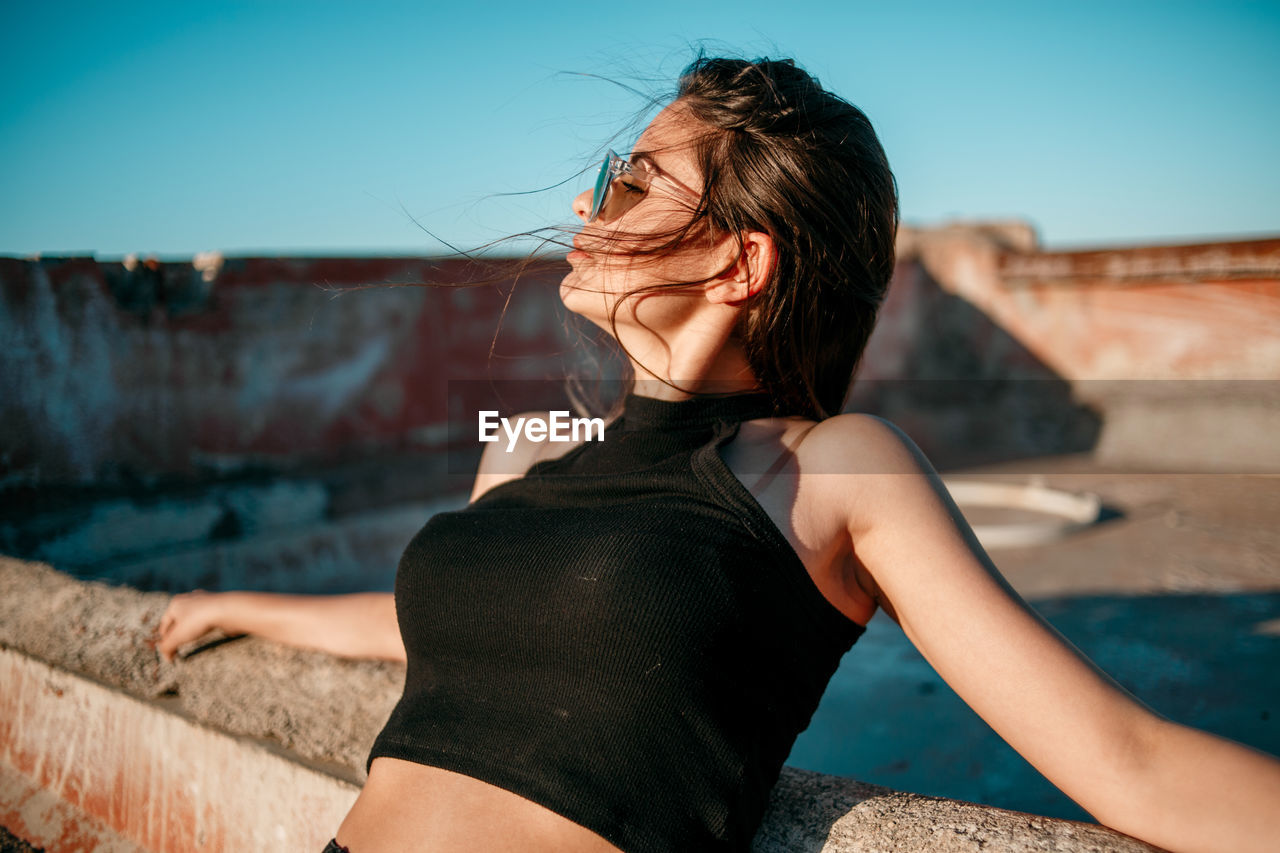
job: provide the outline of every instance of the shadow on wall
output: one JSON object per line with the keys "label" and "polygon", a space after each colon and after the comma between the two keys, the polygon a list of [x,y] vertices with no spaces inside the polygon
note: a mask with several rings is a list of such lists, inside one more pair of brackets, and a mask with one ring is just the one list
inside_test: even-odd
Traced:
{"label": "shadow on wall", "polygon": [[[840,665],[810,726],[797,742],[787,762],[791,765],[919,793],[961,799],[1029,813],[1089,821],[1088,815],[1040,775],[964,704],[919,654],[894,623],[879,615]],[[1257,594],[1060,597],[1031,602],[1034,608],[1100,667],[1151,708],[1174,721],[1212,732],[1273,754],[1280,754],[1280,686],[1275,677],[1280,649],[1280,593]]]}
{"label": "shadow on wall", "polygon": [[971,303],[945,290],[919,260],[901,261],[845,410],[873,413],[897,424],[919,445],[937,469],[944,470],[1040,456],[1087,452],[1097,444],[1104,422],[1099,411],[1076,400],[1070,383]]}

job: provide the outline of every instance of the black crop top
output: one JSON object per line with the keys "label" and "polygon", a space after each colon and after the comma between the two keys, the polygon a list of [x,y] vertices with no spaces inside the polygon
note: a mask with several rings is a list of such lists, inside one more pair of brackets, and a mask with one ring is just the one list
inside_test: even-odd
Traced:
{"label": "black crop top", "polygon": [[841,657],[863,631],[824,599],[786,539],[717,453],[743,421],[770,415],[769,398],[756,394],[673,402],[631,395],[601,442],[588,442],[490,490],[463,510],[436,514],[414,538],[400,561],[395,588],[396,611],[408,658],[405,691],[368,758],[389,756],[459,772],[515,792],[597,833],[628,853],[748,849],[786,755],[808,722]]}

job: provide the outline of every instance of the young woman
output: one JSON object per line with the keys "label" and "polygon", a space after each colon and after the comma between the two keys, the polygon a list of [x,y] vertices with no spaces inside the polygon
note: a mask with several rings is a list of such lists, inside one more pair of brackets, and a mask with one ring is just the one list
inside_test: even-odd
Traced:
{"label": "young woman", "polygon": [[897,214],[896,185],[867,117],[789,62],[703,59],[686,69],[676,98],[647,126],[627,160],[609,153],[595,188],[572,203],[581,221],[560,294],[566,306],[613,334],[634,369],[635,383],[600,443],[488,445],[468,508],[432,518],[405,551],[393,596],[293,597],[237,593],[178,596],[164,617],[159,647],[167,655],[214,626],[348,655],[408,659],[405,693],[371,751],[368,781],[328,849],[367,853],[420,850],[618,851],[747,850],[784,759],[839,662],[878,607],[889,613],[947,682],[1036,768],[1106,825],[1175,851],[1262,851],[1280,839],[1280,762],[1241,745],[1171,723],[1146,708],[1090,663],[1017,597],[984,553],[927,461],[895,426],[872,416],[839,413],[892,273]]}

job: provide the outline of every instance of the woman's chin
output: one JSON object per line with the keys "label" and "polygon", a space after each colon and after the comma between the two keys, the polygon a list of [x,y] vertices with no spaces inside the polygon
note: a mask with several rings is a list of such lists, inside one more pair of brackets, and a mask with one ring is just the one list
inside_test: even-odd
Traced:
{"label": "woman's chin", "polygon": [[559,296],[562,303],[570,312],[580,313],[586,294],[573,283],[574,273],[570,272],[562,281],[559,288]]}
{"label": "woman's chin", "polygon": [[562,304],[570,311],[598,323],[596,318],[603,306],[600,292],[596,289],[580,286],[576,272],[572,271],[562,279],[559,289],[559,294]]}
{"label": "woman's chin", "polygon": [[562,284],[560,294],[562,303],[566,309],[612,337],[614,335],[607,309],[603,303],[598,292],[581,290]]}

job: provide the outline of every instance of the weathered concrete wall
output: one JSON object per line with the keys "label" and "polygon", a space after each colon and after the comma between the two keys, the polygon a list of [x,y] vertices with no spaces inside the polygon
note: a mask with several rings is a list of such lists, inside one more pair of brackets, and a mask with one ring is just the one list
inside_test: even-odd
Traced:
{"label": "weathered concrete wall", "polygon": [[[0,338],[7,342],[0,364],[0,485],[95,485],[209,476],[254,467],[276,470],[333,462],[358,453],[434,450],[442,446],[447,380],[555,375],[563,347],[554,295],[546,292],[561,276],[544,272],[522,278],[511,299],[514,264],[495,269],[427,259],[229,259],[221,262],[117,264],[73,258],[30,261],[0,258]],[[469,279],[496,276],[497,285],[464,288]]]}
{"label": "weathered concrete wall", "polygon": [[1273,332],[1280,320],[1280,239],[1065,252],[1031,251],[984,226],[958,226],[902,231],[899,260],[918,259],[941,287],[979,309],[1058,375],[1066,380],[1211,379],[1280,379],[1280,339]]}
{"label": "weathered concrete wall", "polygon": [[[410,503],[449,501],[470,488],[470,479],[449,474],[455,455],[475,460],[478,447],[450,450],[446,414],[459,379],[524,380],[564,374],[565,335],[555,294],[560,271],[531,272],[517,280],[511,260],[485,266],[427,259],[203,259],[188,263],[101,263],[84,258],[0,261],[0,518],[0,551],[46,560],[78,574],[174,591],[192,586],[274,588],[292,572],[295,588],[319,592],[388,587],[399,551],[418,525],[402,522]],[[512,405],[532,406],[519,392],[544,393],[549,383],[507,382]],[[393,506],[376,518],[342,518]]]}
{"label": "weathered concrete wall", "polygon": [[[5,769],[31,780],[33,791],[15,802],[6,802],[0,818],[25,837],[58,850],[65,850],[68,828],[94,842],[85,849],[102,849],[95,823],[149,851],[320,850],[357,797],[358,788],[242,738],[236,738],[11,651],[0,649],[0,682],[5,685],[0,741]],[[60,799],[58,820],[50,821],[33,802],[36,789]]]}
{"label": "weathered concrete wall", "polygon": [[[108,824],[89,815],[54,792],[42,787],[4,762],[0,763],[0,853],[120,853],[148,853],[145,849],[120,835]],[[9,654],[0,650],[0,659]]]}
{"label": "weathered concrete wall", "polygon": [[[0,558],[0,781],[7,793],[0,821],[55,851],[85,849],[58,839],[101,839],[100,849],[166,851],[319,850],[355,797],[369,746],[398,695],[404,668],[389,664],[345,661],[249,639],[213,646],[167,665],[146,644],[168,597],[159,594],[78,582],[41,565]],[[1153,848],[1098,827],[900,792],[788,768],[776,790],[755,847],[759,851],[800,851],[1147,851]],[[146,697],[165,697],[160,706]]]}
{"label": "weathered concrete wall", "polygon": [[[1101,413],[1077,400],[1070,384],[976,306],[940,285],[929,266],[917,254],[906,254],[897,264],[894,279],[850,396],[848,410],[871,412],[893,421],[912,437],[939,469],[962,467],[994,461],[1086,451],[1093,447],[1101,430]],[[984,247],[989,237],[983,232],[971,239]]]}
{"label": "weathered concrete wall", "polygon": [[[213,257],[187,262],[113,264],[85,258],[26,260],[0,259],[0,334],[9,344],[0,356],[0,488],[90,487],[101,490],[198,482],[250,472],[310,471],[355,457],[438,453],[447,443],[449,381],[554,379],[582,355],[584,340],[564,329],[556,287],[563,268],[545,268],[512,284],[516,261],[501,261],[488,268],[432,259],[290,259]],[[907,254],[899,268],[866,359],[865,379],[884,382],[1025,377],[1053,379],[1056,375],[986,317],[936,284],[918,260]],[[946,440],[922,418],[920,439],[945,451]],[[487,286],[457,287],[479,276],[496,280]]]}
{"label": "weathered concrete wall", "polygon": [[996,257],[996,271],[1002,286],[999,291],[970,289],[979,283],[977,277],[954,277],[955,282],[967,281],[967,295],[1055,370],[1067,379],[1280,380],[1280,238],[1227,243],[1072,252],[1044,252],[1027,255],[1004,251]]}
{"label": "weathered concrete wall", "polygon": [[[189,481],[252,471],[310,470],[354,457],[438,452],[447,441],[448,381],[462,379],[547,379],[563,375],[565,355],[579,357],[581,339],[564,332],[555,286],[564,268],[545,268],[512,286],[514,260],[479,269],[460,262],[419,258],[323,259],[211,258],[185,263],[107,263],[84,259],[0,260],[0,335],[8,343],[0,359],[0,487],[105,486]],[[1280,239],[1080,252],[1038,252],[1030,227],[1014,222],[901,230],[896,277],[867,353],[852,405],[891,416],[923,410],[909,431],[946,465],[949,449],[999,435],[1006,455],[1085,449],[1098,437],[1097,411],[1117,406],[1129,392],[1091,391],[1084,384],[1112,380],[1276,380],[1280,373]],[[949,409],[925,392],[900,393],[905,382],[980,388],[965,417],[994,404],[1002,413],[959,435],[930,415]],[[1053,442],[1036,433],[1066,412],[1077,416]],[[1029,402],[986,399],[992,382],[1008,396],[1010,382]],[[452,287],[479,277],[496,282],[482,287]],[[894,393],[911,403],[893,406]]]}
{"label": "weathered concrete wall", "polygon": [[958,226],[903,232],[900,239],[901,264],[915,260],[940,288],[971,306],[1017,345],[1007,375],[1017,380],[1030,362],[1069,385],[1071,398],[1102,413],[1104,424],[1094,452],[1116,464],[1146,470],[1280,472],[1280,388],[1280,239],[1072,252],[1027,252],[1026,236],[986,226]]}

